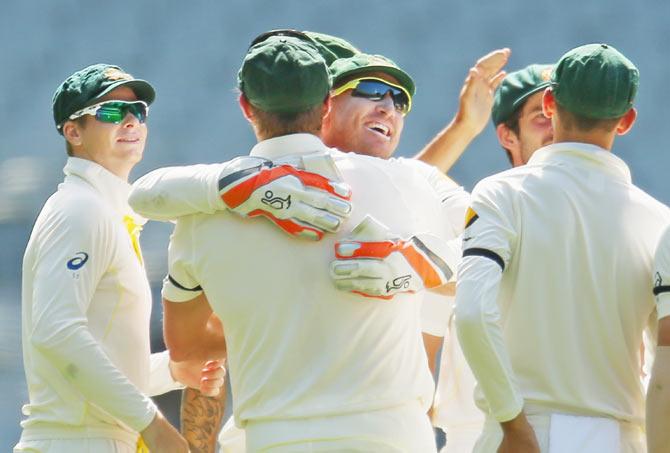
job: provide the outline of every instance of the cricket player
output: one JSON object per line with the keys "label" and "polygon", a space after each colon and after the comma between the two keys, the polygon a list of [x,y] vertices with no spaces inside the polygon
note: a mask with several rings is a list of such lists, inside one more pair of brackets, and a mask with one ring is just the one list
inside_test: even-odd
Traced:
{"label": "cricket player", "polygon": [[658,453],[667,452],[670,442],[670,432],[667,428],[670,417],[670,266],[670,225],[663,234],[656,250],[653,292],[656,298],[656,305],[659,321],[656,353],[647,396],[646,417],[646,430],[649,453]]}
{"label": "cricket player", "polygon": [[[289,201],[284,191],[266,192],[267,179],[281,179],[287,165],[278,165],[282,158],[295,163],[294,168],[321,168],[323,173],[338,174],[349,184],[354,202],[348,218],[337,234],[324,236],[320,242],[290,240],[269,222],[252,221],[229,211],[180,218],[170,243],[170,274],[164,287],[166,340],[174,357],[208,357],[204,342],[214,346],[215,335],[205,337],[200,333],[214,311],[223,324],[237,425],[246,428],[246,451],[436,451],[427,412],[432,398],[432,385],[419,330],[420,297],[414,293],[445,283],[458,253],[450,252],[441,236],[447,221],[439,214],[441,201],[428,183],[394,162],[328,149],[317,137],[323,114],[329,109],[329,77],[324,60],[308,42],[293,37],[273,36],[250,47],[239,73],[240,105],[260,141],[248,157],[222,166],[218,172],[221,197],[228,207],[245,201],[249,193],[263,192],[279,213]],[[408,108],[408,96],[386,97],[386,109]],[[242,166],[253,157],[271,172],[261,175]],[[380,303],[376,297],[394,297],[393,303]],[[341,187],[329,183],[335,193],[342,195]],[[407,217],[409,206],[416,215]]]}
{"label": "cricket player", "polygon": [[629,132],[637,116],[633,104],[638,85],[639,71],[625,56],[607,44],[591,44],[568,51],[558,62],[543,98],[543,113],[552,120],[555,142],[536,151],[525,165],[482,180],[474,189],[463,240],[464,257],[459,269],[456,303],[456,323],[461,346],[481,389],[480,404],[489,412],[475,452],[645,451],[643,389],[639,374],[642,332],[648,324],[656,324],[655,306],[650,290],[653,252],[670,215],[666,207],[632,184],[628,166],[611,152],[616,136]]}
{"label": "cricket player", "polygon": [[[258,39],[274,34],[288,34],[313,40],[320,53],[330,65],[336,95],[333,99],[332,107],[322,126],[322,135],[325,143],[332,146],[336,144],[343,150],[388,158],[395,151],[401,133],[405,115],[399,110],[388,110],[379,97],[364,96],[363,89],[369,89],[365,84],[354,89],[343,86],[355,79],[363,80],[377,75],[377,84],[380,77],[402,85],[409,92],[414,93],[414,83],[408,75],[389,60],[365,55],[345,40],[324,34],[291,30],[276,30],[261,35]],[[459,111],[453,121],[427,146],[422,154],[442,158],[447,156],[446,161],[453,163],[474,136],[472,131],[481,131],[489,119],[494,89],[504,74],[501,70],[509,55],[509,50],[503,48],[480,59],[470,72],[461,92]],[[218,186],[210,184],[209,188],[201,184],[201,166],[157,170],[138,181],[131,197],[134,207],[150,218],[171,219],[200,210],[208,213],[218,209]],[[450,230],[455,238],[462,229],[462,218],[469,200],[468,194],[433,168],[408,159],[394,160],[409,167],[410,172],[419,170],[432,185],[443,200],[444,209],[448,209],[451,222]],[[221,413],[221,408],[211,399],[198,397],[195,391],[187,389],[182,400],[183,427],[188,427],[184,433],[190,441],[202,446],[209,436],[210,429],[195,414],[206,412]],[[222,432],[220,443],[224,451],[242,451],[244,434],[234,429],[231,418]],[[425,293],[423,307],[435,306],[424,310],[424,324],[435,324],[431,317],[444,305],[444,297],[438,294]],[[378,129],[385,129],[389,132],[381,135],[371,124],[376,124]],[[218,421],[211,419],[212,426],[218,426]],[[470,393],[462,399],[472,399]],[[384,85],[377,85],[377,91]],[[442,329],[437,335],[444,335]]]}
{"label": "cricket player", "polygon": [[184,387],[175,380],[199,387],[207,394],[214,394],[222,384],[222,368],[216,363],[209,364],[204,372],[201,386],[199,367],[170,361],[167,352],[150,355],[149,332],[151,295],[139,244],[139,233],[144,222],[127,204],[129,172],[142,157],[147,134],[146,118],[156,93],[148,82],[134,78],[116,65],[96,64],[75,72],[58,87],[53,98],[53,114],[57,130],[65,138],[68,157],[64,181],[46,203],[37,219],[24,256],[22,291],[22,335],[24,364],[30,401],[23,409],[22,436],[14,452],[135,452],[144,443],[154,452],[187,452],[186,442],[166,420],[148,396]]}
{"label": "cricket player", "polygon": [[[443,296],[443,301],[437,296],[430,296],[424,304],[422,311],[422,323],[424,331],[424,340],[429,357],[429,364],[433,366],[441,346],[440,367],[432,415],[433,423],[447,434],[447,442],[441,453],[471,452],[481,432],[484,421],[484,413],[475,406],[473,398],[476,381],[462,353],[457,337],[453,312],[455,301],[454,296]],[[551,65],[531,65],[525,68],[507,74],[495,92],[495,97],[488,99],[484,96],[477,97],[481,109],[488,107],[500,143],[505,150],[513,166],[524,165],[536,149],[551,143],[553,134],[550,120],[543,115],[541,103],[544,89],[550,85]],[[439,167],[445,163],[440,159],[431,160],[431,156],[421,155],[425,160]],[[483,120],[488,121],[488,115]]]}

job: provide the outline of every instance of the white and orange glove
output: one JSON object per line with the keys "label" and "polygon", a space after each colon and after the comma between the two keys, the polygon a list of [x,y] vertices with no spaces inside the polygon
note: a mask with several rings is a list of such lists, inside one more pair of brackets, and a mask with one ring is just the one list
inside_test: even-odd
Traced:
{"label": "white and orange glove", "polygon": [[[347,184],[288,164],[281,164],[257,157],[247,156],[233,160],[225,169],[219,181],[219,194],[228,209],[244,217],[265,217],[290,235],[319,241],[326,232],[336,232],[351,212],[351,190]],[[331,159],[325,154],[319,157],[325,160]]]}
{"label": "white and orange glove", "polygon": [[337,259],[331,263],[330,273],[336,287],[341,290],[348,291],[369,297],[388,299],[399,293],[412,293],[427,289],[436,288],[445,284],[451,279],[460,257],[460,247],[431,234],[418,234],[403,240],[391,234],[386,227],[368,215],[353,231],[351,235],[335,244],[335,252]]}

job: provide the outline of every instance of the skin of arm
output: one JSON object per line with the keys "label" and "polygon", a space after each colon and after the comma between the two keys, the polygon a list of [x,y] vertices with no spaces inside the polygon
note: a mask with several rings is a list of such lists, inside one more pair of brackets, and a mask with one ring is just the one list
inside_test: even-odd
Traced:
{"label": "skin of arm", "polygon": [[480,58],[470,70],[466,78],[459,97],[459,108],[453,120],[424,147],[415,158],[438,168],[444,173],[448,172],[474,138],[482,132],[490,118],[494,92],[506,74],[502,69],[509,59],[510,50],[505,48],[494,51]]}
{"label": "skin of arm", "polygon": [[215,397],[209,397],[205,396],[198,390],[191,388],[185,388],[182,394],[180,419],[182,433],[188,442],[191,453],[214,453],[216,450],[217,436],[221,428],[226,402],[226,391],[221,391],[219,395]]}
{"label": "skin of arm", "polygon": [[213,313],[204,293],[186,302],[172,302],[163,298],[164,318],[164,330],[165,342],[170,352],[171,359],[176,362],[191,360],[217,360],[226,356],[226,347],[222,323]]}
{"label": "skin of arm", "polygon": [[670,315],[659,319],[658,344],[647,395],[646,412],[646,429],[648,448],[649,453],[658,453],[667,452],[670,444],[670,430],[667,429],[670,422]]}

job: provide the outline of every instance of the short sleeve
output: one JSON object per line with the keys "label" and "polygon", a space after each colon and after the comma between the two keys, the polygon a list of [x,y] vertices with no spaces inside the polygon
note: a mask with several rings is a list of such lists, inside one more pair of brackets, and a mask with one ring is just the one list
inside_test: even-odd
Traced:
{"label": "short sleeve", "polygon": [[658,315],[659,319],[670,315],[670,227],[668,227],[662,236],[657,248],[655,256],[655,268],[654,275],[653,290],[656,300]]}
{"label": "short sleeve", "polygon": [[192,234],[191,230],[192,226],[191,217],[186,217],[179,220],[171,237],[168,252],[168,274],[164,279],[162,291],[162,297],[171,302],[187,302],[199,296],[202,292],[202,288],[193,272],[193,245],[191,240]]}

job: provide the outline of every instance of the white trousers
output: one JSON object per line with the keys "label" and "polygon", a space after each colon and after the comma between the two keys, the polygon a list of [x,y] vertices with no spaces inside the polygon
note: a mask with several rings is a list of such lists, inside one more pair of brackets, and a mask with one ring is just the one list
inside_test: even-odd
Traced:
{"label": "white trousers", "polygon": [[136,445],[131,445],[123,441],[110,439],[103,439],[86,438],[82,439],[68,439],[36,440],[20,441],[13,449],[13,453],[136,453]]}
{"label": "white trousers", "polygon": [[[647,453],[645,434],[642,429],[629,423],[618,423],[619,427],[618,451],[612,453]],[[496,453],[503,437],[502,430],[499,423],[492,419],[487,419],[482,432],[473,450],[474,453]],[[541,453],[553,453],[550,448],[551,414],[535,414],[533,415],[527,415],[528,420],[534,430],[540,449]],[[575,452],[584,453],[610,453],[592,449],[579,447]]]}

